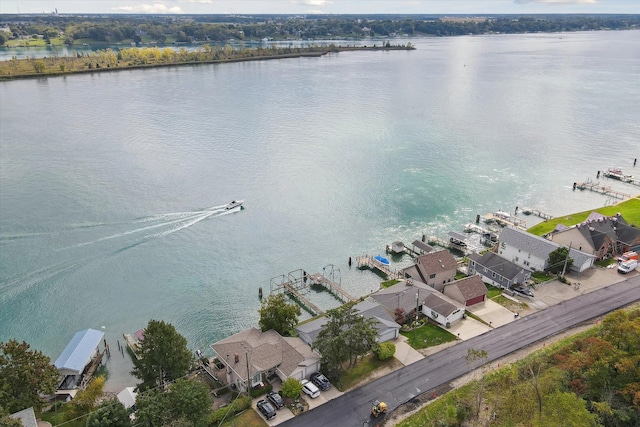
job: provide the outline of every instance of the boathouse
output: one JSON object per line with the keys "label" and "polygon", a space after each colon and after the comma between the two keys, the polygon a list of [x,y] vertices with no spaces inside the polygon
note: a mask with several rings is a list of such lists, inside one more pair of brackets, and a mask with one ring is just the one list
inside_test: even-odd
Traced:
{"label": "boathouse", "polygon": [[58,370],[61,376],[61,380],[58,387],[59,390],[69,390],[82,388],[90,378],[101,362],[102,356],[106,350],[106,341],[102,353],[99,348],[104,336],[103,332],[92,329],[87,329],[76,333],[55,362],[54,365]]}

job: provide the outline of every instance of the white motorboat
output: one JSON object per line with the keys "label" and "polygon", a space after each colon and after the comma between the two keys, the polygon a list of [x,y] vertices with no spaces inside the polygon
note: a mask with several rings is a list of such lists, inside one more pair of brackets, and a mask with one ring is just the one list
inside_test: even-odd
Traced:
{"label": "white motorboat", "polygon": [[226,205],[225,209],[228,210],[235,209],[233,208],[241,207],[244,201],[245,200],[233,200],[233,201]]}

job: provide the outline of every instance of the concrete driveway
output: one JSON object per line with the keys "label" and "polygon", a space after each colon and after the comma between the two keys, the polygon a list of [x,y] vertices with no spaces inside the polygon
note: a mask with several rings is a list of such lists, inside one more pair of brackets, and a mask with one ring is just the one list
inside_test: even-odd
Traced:
{"label": "concrete driveway", "polygon": [[477,320],[468,316],[461,320],[453,323],[447,331],[455,335],[462,340],[467,340],[474,337],[482,334],[492,329],[491,327]]}
{"label": "concrete driveway", "polygon": [[399,362],[406,366],[424,358],[424,357],[421,353],[414,349],[406,342],[409,339],[403,335],[399,335],[399,337],[393,342],[396,348],[394,356]]}
{"label": "concrete driveway", "polygon": [[488,300],[483,303],[474,305],[466,309],[493,327],[498,327],[514,321],[514,313],[503,306],[491,300]]}

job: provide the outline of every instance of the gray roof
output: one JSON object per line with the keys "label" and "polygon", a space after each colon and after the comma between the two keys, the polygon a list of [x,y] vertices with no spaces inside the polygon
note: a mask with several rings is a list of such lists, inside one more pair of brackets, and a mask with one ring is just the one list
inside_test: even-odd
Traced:
{"label": "gray roof", "polygon": [[458,307],[450,303],[444,299],[437,293],[433,293],[428,295],[424,302],[426,306],[442,316],[447,317],[452,314],[455,310],[459,310]]}
{"label": "gray roof", "polygon": [[32,407],[25,409],[20,411],[9,415],[11,418],[19,420],[22,424],[23,427],[37,427],[37,422],[34,411]]}
{"label": "gray roof", "polygon": [[460,241],[465,242],[467,241],[467,236],[464,235],[453,231],[449,231],[448,234],[448,236]]}
{"label": "gray roof", "polygon": [[493,252],[488,251],[482,255],[475,253],[469,255],[469,259],[473,260],[479,265],[487,268],[491,271],[496,273],[508,279],[513,279],[522,271],[526,269],[508,260]]}
{"label": "gray roof", "polygon": [[[547,259],[549,254],[561,246],[554,242],[513,227],[507,226],[501,231],[499,239],[501,243],[504,242],[509,245],[520,249],[542,259]],[[574,261],[574,265],[580,266],[586,263],[588,259],[596,258],[593,255],[571,248],[569,255]]]}
{"label": "gray roof", "polygon": [[413,241],[412,245],[425,252],[426,253],[432,252],[434,248],[431,246],[419,240],[414,240],[416,241]]}

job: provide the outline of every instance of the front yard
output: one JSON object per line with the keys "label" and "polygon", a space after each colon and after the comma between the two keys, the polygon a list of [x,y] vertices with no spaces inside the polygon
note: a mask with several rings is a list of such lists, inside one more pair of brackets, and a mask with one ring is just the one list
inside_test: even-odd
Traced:
{"label": "front yard", "polygon": [[426,324],[411,331],[401,331],[400,333],[408,338],[408,342],[413,348],[417,350],[439,345],[447,342],[454,341],[457,339],[454,335],[442,328],[427,322]]}

